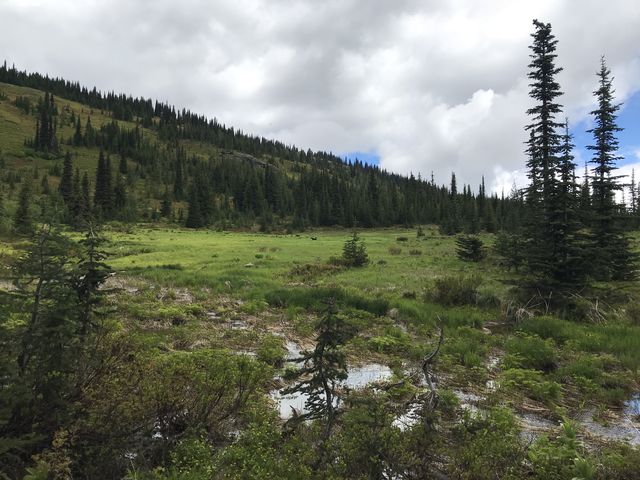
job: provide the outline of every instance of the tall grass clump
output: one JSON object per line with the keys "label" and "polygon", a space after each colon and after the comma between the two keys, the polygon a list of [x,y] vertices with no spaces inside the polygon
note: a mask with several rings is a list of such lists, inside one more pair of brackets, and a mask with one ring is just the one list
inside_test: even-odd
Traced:
{"label": "tall grass clump", "polygon": [[351,308],[368,312],[378,316],[385,315],[389,309],[389,303],[386,299],[380,298],[369,298],[348,292],[339,288],[295,288],[293,289],[277,289],[269,291],[265,293],[265,299],[269,305],[280,308],[297,307],[301,307],[307,310],[321,310],[329,299],[333,299],[341,307]]}
{"label": "tall grass clump", "polygon": [[435,280],[434,287],[429,295],[431,300],[446,306],[463,305],[475,304],[477,300],[478,289],[482,282],[478,276],[447,276]]}
{"label": "tall grass clump", "polygon": [[512,367],[517,367],[548,372],[556,368],[557,364],[557,357],[555,347],[551,340],[546,340],[536,336],[524,335],[520,334],[508,339],[505,346],[508,355],[505,358],[505,365]]}

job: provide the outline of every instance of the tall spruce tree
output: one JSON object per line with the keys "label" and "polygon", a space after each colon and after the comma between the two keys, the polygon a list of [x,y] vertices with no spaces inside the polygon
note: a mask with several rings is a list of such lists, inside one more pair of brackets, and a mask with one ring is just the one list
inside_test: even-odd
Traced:
{"label": "tall spruce tree", "polygon": [[111,184],[111,174],[110,161],[108,157],[105,158],[104,152],[101,148],[99,155],[98,164],[96,172],[96,180],[94,196],[94,207],[96,208],[97,214],[104,218],[108,218],[112,211],[113,201],[113,195]]}
{"label": "tall spruce tree", "polygon": [[204,226],[205,224],[202,212],[199,198],[196,186],[192,185],[189,196],[189,203],[188,213],[185,225],[189,228],[199,228]]}
{"label": "tall spruce tree", "polygon": [[14,214],[13,223],[14,230],[18,233],[23,234],[30,234],[33,230],[33,219],[31,213],[31,204],[32,186],[31,179],[25,176],[19,193],[18,204],[17,208]]}
{"label": "tall spruce tree", "polygon": [[70,152],[67,151],[64,159],[63,170],[59,185],[59,191],[65,202],[69,206],[71,203],[73,191],[73,165],[71,156]]}
{"label": "tall spruce tree", "polygon": [[571,159],[563,159],[563,155],[571,148],[564,144],[559,129],[564,125],[556,120],[556,116],[561,113],[562,106],[556,100],[563,94],[555,77],[562,69],[555,66],[557,41],[551,31],[551,25],[534,20],[534,30],[529,64],[530,96],[535,102],[534,106],[526,111],[532,122],[526,127],[529,133],[526,152],[529,158],[527,165],[530,184],[526,190],[527,222],[525,231],[526,263],[538,281],[550,287],[571,285],[582,278],[582,272],[569,268],[573,240],[567,214],[568,196],[573,189],[567,176],[563,174],[563,165],[570,169]]}
{"label": "tall spruce tree", "polygon": [[82,213],[85,217],[90,215],[92,210],[90,192],[90,185],[89,178],[87,172],[84,172],[81,185],[82,189],[82,195],[81,199]]}
{"label": "tall spruce tree", "polygon": [[554,278],[561,284],[566,285],[578,281],[584,281],[587,275],[584,237],[580,234],[581,226],[579,210],[578,187],[575,180],[575,166],[573,152],[572,136],[569,131],[569,122],[565,119],[564,131],[559,161],[558,189],[556,196],[554,210],[559,232],[556,241],[556,257],[557,261],[553,273]]}
{"label": "tall spruce tree", "polygon": [[622,105],[614,102],[614,92],[611,74],[602,56],[600,69],[597,74],[599,83],[598,88],[594,93],[597,101],[597,108],[591,112],[594,119],[594,128],[588,131],[594,136],[594,144],[586,147],[594,153],[591,162],[594,166],[591,179],[593,220],[592,225],[592,257],[594,264],[594,275],[601,280],[613,279],[617,280],[628,279],[635,276],[635,256],[632,254],[628,240],[622,229],[618,207],[615,200],[615,192],[623,188],[619,181],[622,175],[614,175],[617,160],[623,158],[618,155],[618,141],[615,135],[623,129],[617,125],[617,113]]}

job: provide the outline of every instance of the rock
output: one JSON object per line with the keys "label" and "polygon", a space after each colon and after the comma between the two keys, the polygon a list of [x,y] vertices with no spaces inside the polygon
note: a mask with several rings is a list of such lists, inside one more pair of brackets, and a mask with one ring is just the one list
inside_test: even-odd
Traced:
{"label": "rock", "polygon": [[397,308],[393,308],[388,311],[388,316],[393,319],[397,319],[399,315],[399,311]]}
{"label": "rock", "polygon": [[256,266],[252,263],[248,263],[243,266],[246,268],[252,268]]}

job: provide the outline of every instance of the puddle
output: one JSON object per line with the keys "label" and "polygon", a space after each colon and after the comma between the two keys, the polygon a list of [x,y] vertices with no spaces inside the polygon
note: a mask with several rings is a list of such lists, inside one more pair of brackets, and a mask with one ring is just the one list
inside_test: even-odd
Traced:
{"label": "puddle", "polygon": [[[626,442],[632,445],[640,445],[640,423],[634,421],[628,414],[607,425],[604,425],[594,420],[593,416],[594,410],[586,411],[577,421],[581,427],[590,434],[596,436],[609,440]],[[634,401],[630,401],[628,405],[633,405]]]}
{"label": "puddle", "polygon": [[405,431],[409,429],[418,424],[420,418],[419,416],[421,405],[414,405],[407,410],[407,412],[399,416],[392,422],[392,426],[396,427],[401,431]]}
{"label": "puddle", "polygon": [[285,348],[287,352],[284,359],[290,361],[302,357],[301,351],[301,347],[294,342],[290,341],[286,341]]}
{"label": "puddle", "polygon": [[[377,364],[370,364],[362,366],[349,368],[348,377],[341,386],[353,389],[363,388],[369,384],[389,379],[392,375],[391,369],[385,365]],[[269,395],[277,405],[281,419],[289,419],[293,414],[292,407],[297,413],[302,413],[306,412],[304,406],[308,397],[306,394],[298,393],[287,395],[282,395],[279,390],[272,390]],[[287,342],[286,346],[287,350],[287,359],[297,358],[300,354],[300,350],[299,346],[292,342]]]}
{"label": "puddle", "polygon": [[530,443],[534,441],[542,434],[550,431],[557,427],[556,423],[541,416],[534,414],[527,413],[525,414],[517,414],[516,416],[521,427],[520,436],[526,443]]}
{"label": "puddle", "polygon": [[240,320],[235,320],[228,322],[227,327],[233,330],[245,330],[249,327],[248,326],[247,322]]}
{"label": "puddle", "polygon": [[497,381],[493,380],[489,379],[491,380],[487,380],[485,386],[488,392],[495,392],[498,388],[499,385]]}
{"label": "puddle", "polygon": [[453,390],[454,395],[457,397],[460,402],[460,408],[466,410],[475,415],[479,412],[478,403],[485,400],[485,397],[480,396],[472,393],[465,392],[458,390]]}
{"label": "puddle", "polygon": [[500,361],[501,363],[501,358],[498,356],[490,356],[486,364],[487,369],[490,371],[494,371],[499,369]]}
{"label": "puddle", "polygon": [[348,378],[345,380],[344,385],[349,388],[355,389],[362,388],[369,384],[387,380],[392,377],[392,372],[390,368],[385,365],[377,364],[362,365],[364,366],[350,368],[348,374]]}
{"label": "puddle", "polygon": [[302,393],[297,393],[289,395],[282,395],[279,390],[275,390],[270,393],[270,397],[274,400],[277,405],[279,412],[280,419],[287,419],[293,416],[294,411],[299,414],[306,412],[305,406],[308,396]]}
{"label": "puddle", "polygon": [[624,411],[625,415],[634,416],[640,416],[640,393],[636,393],[629,401],[625,402],[625,407]]}

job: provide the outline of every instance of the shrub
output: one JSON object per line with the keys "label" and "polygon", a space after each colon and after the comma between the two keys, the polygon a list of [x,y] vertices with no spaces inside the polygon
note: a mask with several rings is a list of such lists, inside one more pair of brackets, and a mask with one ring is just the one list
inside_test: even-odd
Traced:
{"label": "shrub", "polygon": [[516,368],[504,370],[500,384],[503,388],[517,392],[521,392],[532,398],[546,403],[559,402],[562,397],[562,393],[560,385],[553,381],[549,381],[545,380],[543,374],[539,371]]}
{"label": "shrub", "polygon": [[369,261],[368,255],[366,251],[366,247],[363,241],[358,236],[357,232],[354,232],[351,238],[344,243],[342,258],[343,259],[345,266],[356,267],[364,267]]}
{"label": "shrub", "polygon": [[402,253],[402,249],[400,247],[394,246],[390,246],[388,249],[389,254],[392,255],[399,255]]}
{"label": "shrub", "polygon": [[551,440],[545,435],[538,438],[530,448],[528,454],[534,474],[535,479],[552,480],[579,479],[588,480],[595,478],[596,468],[591,459],[587,457],[583,447],[577,438],[575,426],[569,422],[564,422],[559,437]]}
{"label": "shrub", "polygon": [[467,327],[461,327],[456,330],[456,334],[451,336],[444,344],[442,349],[443,354],[451,356],[457,363],[467,367],[474,367],[481,366],[483,362],[483,358],[487,352],[487,348],[484,343],[485,339],[485,335],[478,330]]}
{"label": "shrub", "polygon": [[409,255],[414,256],[418,256],[422,255],[422,251],[418,249],[410,249],[409,251]]}
{"label": "shrub", "polygon": [[552,371],[556,366],[557,357],[552,340],[544,340],[536,336],[518,335],[507,340],[505,347],[508,354],[505,360],[505,365],[514,367],[518,367],[544,371]]}
{"label": "shrub", "polygon": [[480,278],[476,276],[464,277],[466,276],[450,276],[436,279],[434,288],[432,295],[434,301],[443,305],[458,305],[475,304],[477,297],[477,292],[478,288],[481,284]]}
{"label": "shrub", "polygon": [[457,247],[456,250],[457,256],[464,261],[478,262],[483,259],[485,255],[482,241],[476,236],[464,235],[457,237],[456,242]]}
{"label": "shrub", "polygon": [[496,240],[494,246],[495,253],[499,256],[503,258],[502,264],[509,269],[513,268],[517,271],[524,262],[524,250],[523,241],[521,237],[517,235],[513,235],[504,233],[501,233],[496,236]]}
{"label": "shrub", "polygon": [[258,359],[272,366],[281,366],[284,359],[285,352],[283,338],[272,335],[267,335],[262,340],[256,352]]}
{"label": "shrub", "polygon": [[408,237],[404,236],[398,236],[396,239],[396,241],[401,242],[407,242],[409,240]]}
{"label": "shrub", "polygon": [[418,226],[417,230],[416,235],[419,239],[419,237],[424,237],[425,235],[425,233],[422,227],[420,226]]}
{"label": "shrub", "polygon": [[382,298],[369,298],[345,292],[344,290],[337,288],[328,288],[319,287],[315,288],[279,289],[270,291],[265,294],[265,299],[269,305],[280,308],[295,307],[301,307],[305,309],[322,310],[329,299],[334,299],[341,307],[349,307],[371,313],[378,316],[385,315],[389,308],[389,302]]}
{"label": "shrub", "polygon": [[632,302],[627,306],[626,311],[627,316],[630,321],[635,325],[640,326],[640,302]]}
{"label": "shrub", "polygon": [[494,408],[485,415],[474,416],[467,414],[460,425],[455,430],[454,448],[459,449],[451,455],[450,478],[482,480],[526,478],[526,474],[523,470],[523,462],[525,455],[525,448],[520,437],[517,422],[514,416],[509,410],[502,408]]}

